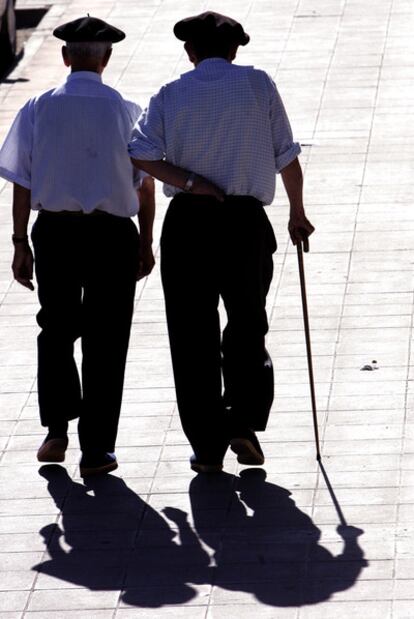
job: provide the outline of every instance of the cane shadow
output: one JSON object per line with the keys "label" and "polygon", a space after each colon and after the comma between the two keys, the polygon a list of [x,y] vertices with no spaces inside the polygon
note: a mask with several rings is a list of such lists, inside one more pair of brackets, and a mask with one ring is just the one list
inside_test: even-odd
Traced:
{"label": "cane shadow", "polygon": [[[61,512],[60,522],[47,525],[39,531],[46,544],[49,558],[31,568],[40,573],[39,585],[43,587],[41,578],[47,576],[84,588],[101,591],[108,590],[121,591],[121,601],[132,606],[157,608],[167,604],[178,605],[189,601],[195,597],[197,592],[190,584],[195,579],[204,583],[209,577],[209,555],[203,549],[187,521],[187,514],[179,509],[167,508],[167,516],[176,526],[175,528],[127,486],[123,480],[113,475],[91,478],[83,484],[72,481],[64,468],[57,465],[42,466],[39,472],[48,482],[48,490]],[[45,583],[49,589],[53,584]]]}
{"label": "cane shadow", "polygon": [[221,538],[217,545],[214,529],[206,528],[197,518],[202,513],[199,503],[201,496],[204,503],[210,498],[218,503],[211,481],[200,475],[193,479],[190,486],[190,493],[195,529],[199,538],[213,549],[215,563],[213,584],[221,589],[252,593],[258,601],[264,604],[277,607],[295,607],[320,603],[330,598],[334,593],[351,588],[356,582],[361,572],[368,564],[357,539],[364,531],[351,526],[338,526],[337,531],[342,541],[340,552],[335,556],[320,543],[321,532],[309,516],[298,509],[288,490],[266,481],[266,472],[262,469],[245,469],[233,481],[233,496],[225,519],[221,524]]}

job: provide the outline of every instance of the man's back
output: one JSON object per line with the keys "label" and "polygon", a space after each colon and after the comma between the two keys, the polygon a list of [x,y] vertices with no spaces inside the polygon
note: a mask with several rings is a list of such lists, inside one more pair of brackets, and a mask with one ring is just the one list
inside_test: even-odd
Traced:
{"label": "man's back", "polygon": [[[71,74],[63,85],[29,101],[21,111],[12,130],[15,130],[16,153],[22,179],[31,190],[32,208],[52,211],[65,210],[79,210],[90,212],[97,208],[127,217],[135,214],[138,208],[137,197],[132,181],[133,173],[127,150],[127,145],[140,110],[139,106],[124,100],[118,92],[102,83],[100,75],[89,71],[79,71]],[[3,148],[0,164],[6,169],[15,167],[13,149],[7,150],[11,140]]]}
{"label": "man's back", "polygon": [[[151,140],[151,147],[140,139],[139,132],[134,132],[142,159],[144,151],[150,160],[165,157],[167,161],[204,176],[224,189],[227,195],[250,195],[267,204],[272,201],[275,188],[275,173],[279,168],[285,152],[292,159],[292,136],[284,108],[273,83],[265,72],[250,67],[235,65],[221,58],[209,58],[199,63],[195,69],[183,75],[179,79],[164,86],[154,98],[147,114],[140,123],[140,131]],[[167,195],[174,195],[178,189],[168,186],[166,190]],[[293,145],[296,155],[300,150],[298,145]]]}

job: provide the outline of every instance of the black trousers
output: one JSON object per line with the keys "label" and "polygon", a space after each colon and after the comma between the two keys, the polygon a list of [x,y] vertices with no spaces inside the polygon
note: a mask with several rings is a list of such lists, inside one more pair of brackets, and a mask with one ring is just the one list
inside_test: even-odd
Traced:
{"label": "black trousers", "polygon": [[[276,242],[272,227],[261,203],[250,197],[230,196],[222,204],[208,197],[179,194],[171,202],[164,222],[161,241],[161,270],[178,407],[183,429],[198,458],[222,458],[227,448],[229,436],[240,428],[246,427],[256,430],[265,430],[273,398],[273,368],[265,346],[265,336],[268,330],[265,303],[273,272],[272,254],[276,249]],[[218,308],[220,296],[224,303],[227,315],[227,323],[221,336]]]}
{"label": "black trousers", "polygon": [[[40,309],[37,318],[41,331],[38,337],[38,393],[41,424],[51,426],[79,417],[79,437],[82,451],[89,453],[114,451],[121,404],[125,365],[132,317],[138,260],[139,240],[137,228],[131,220],[106,214],[94,215],[79,215],[41,212],[33,227],[32,234]],[[82,386],[74,358],[74,342],[80,336],[82,346]]]}

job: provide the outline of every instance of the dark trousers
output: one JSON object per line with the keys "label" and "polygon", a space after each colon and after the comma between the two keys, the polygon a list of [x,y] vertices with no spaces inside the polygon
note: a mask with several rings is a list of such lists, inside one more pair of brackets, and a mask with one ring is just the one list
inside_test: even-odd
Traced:
{"label": "dark trousers", "polygon": [[[222,204],[208,197],[181,194],[172,199],[164,222],[161,241],[161,270],[178,407],[183,429],[198,457],[222,458],[228,445],[229,436],[244,427],[259,430],[265,430],[273,398],[273,368],[265,346],[265,336],[268,330],[265,303],[273,272],[272,254],[277,248],[272,227],[261,204],[253,198],[231,196]],[[218,308],[220,296],[224,303],[227,315],[227,323],[221,336]]]}
{"label": "dark trousers", "polygon": [[[106,214],[90,215],[57,214],[41,212],[33,227],[32,234],[40,309],[37,318],[41,331],[38,337],[38,394],[41,423],[45,426],[55,426],[79,416],[79,437],[82,451],[89,453],[114,451],[121,404],[125,365],[133,310],[139,243],[138,230],[131,220]],[[74,357],[74,341],[81,336],[82,354],[82,387]]]}

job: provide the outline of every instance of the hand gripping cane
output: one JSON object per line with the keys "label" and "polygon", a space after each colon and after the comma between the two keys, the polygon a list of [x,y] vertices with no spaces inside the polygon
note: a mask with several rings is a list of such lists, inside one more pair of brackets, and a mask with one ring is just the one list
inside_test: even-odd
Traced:
{"label": "hand gripping cane", "polygon": [[[320,463],[321,457],[319,443],[319,437],[317,417],[316,402],[314,382],[312,358],[310,333],[306,292],[305,277],[303,258],[302,242],[300,240],[297,244],[297,251],[299,270],[303,315],[304,326],[306,343],[309,379],[310,386],[313,420],[316,449],[316,458]],[[305,246],[305,251],[307,248],[307,243]]]}

